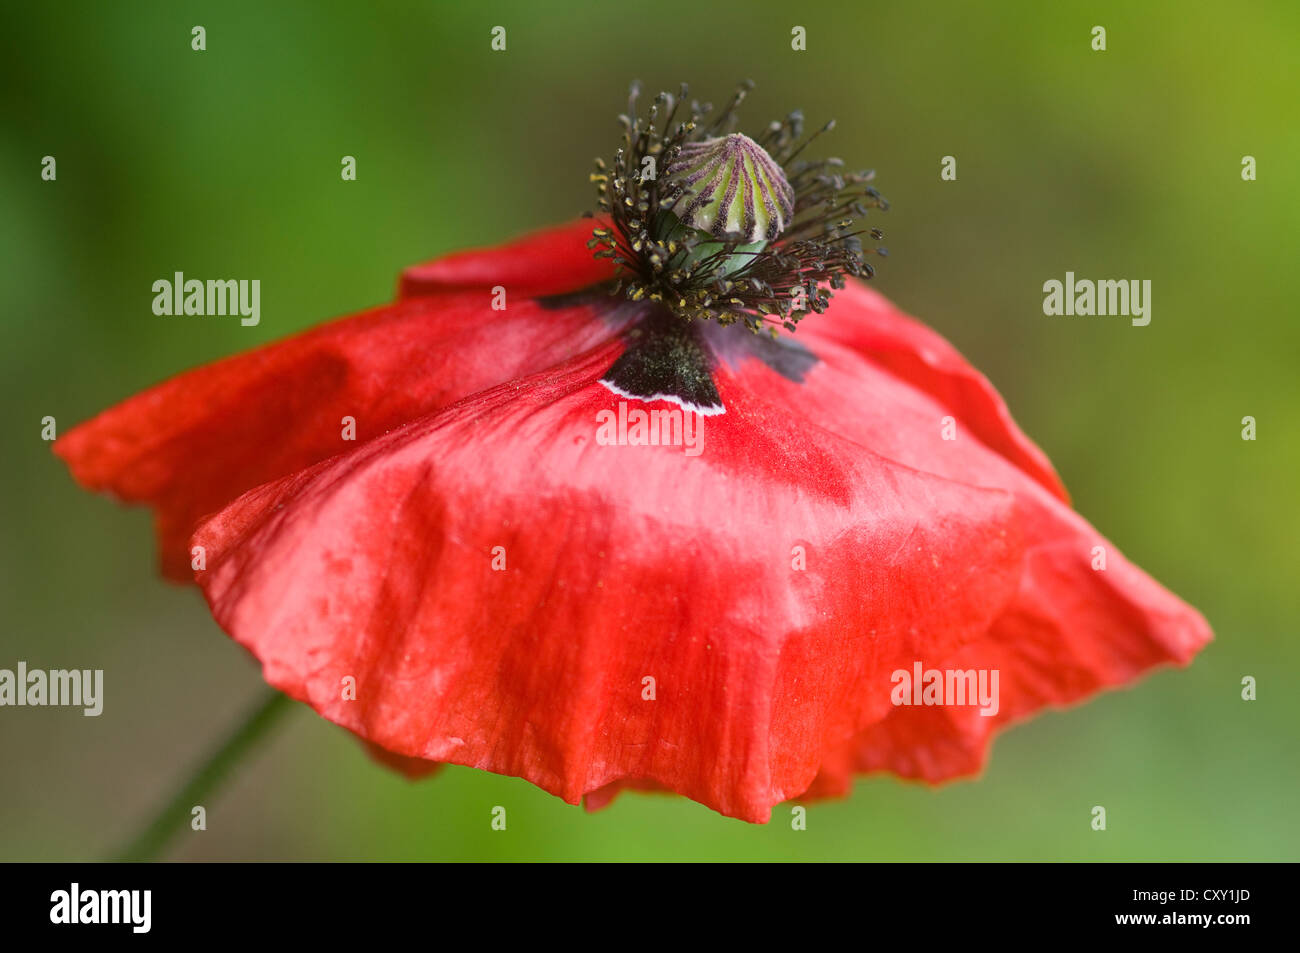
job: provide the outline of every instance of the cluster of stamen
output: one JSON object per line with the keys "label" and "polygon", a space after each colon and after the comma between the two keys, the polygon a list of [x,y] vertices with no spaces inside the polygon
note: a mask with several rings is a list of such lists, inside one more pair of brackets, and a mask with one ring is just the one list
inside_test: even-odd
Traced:
{"label": "cluster of stamen", "polygon": [[863,251],[862,236],[879,241],[880,230],[854,227],[870,208],[887,209],[887,203],[871,185],[874,172],[845,172],[841,159],[801,160],[797,158],[810,141],[834,126],[833,121],[804,140],[802,113],[795,111],[753,139],[735,132],[736,110],[753,85],[746,82],[723,111],[708,121],[712,106],[692,102],[684,118],[677,120],[688,87],[676,97],[663,92],[656,97],[645,120],[637,116],[638,86],[632,86],[628,113],[619,117],[624,130],[623,142],[610,165],[599,159],[593,176],[606,222],[595,229],[589,245],[597,256],[612,258],[620,267],[615,293],[634,301],[655,300],[686,320],[713,320],[725,325],[742,322],[753,331],[791,329],[805,314],[825,311],[833,289],[843,288],[846,274],[868,278],[875,272],[863,254],[886,254],[882,247]]}

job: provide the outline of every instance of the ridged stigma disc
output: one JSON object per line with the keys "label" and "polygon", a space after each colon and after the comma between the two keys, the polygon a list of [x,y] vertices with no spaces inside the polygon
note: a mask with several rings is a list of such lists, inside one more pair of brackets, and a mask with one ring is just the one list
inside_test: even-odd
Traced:
{"label": "ridged stigma disc", "polygon": [[669,207],[684,224],[722,239],[743,242],[771,241],[777,238],[794,215],[794,192],[777,163],[753,140],[739,132],[727,136],[683,145],[678,156],[667,170],[668,180],[684,189]]}

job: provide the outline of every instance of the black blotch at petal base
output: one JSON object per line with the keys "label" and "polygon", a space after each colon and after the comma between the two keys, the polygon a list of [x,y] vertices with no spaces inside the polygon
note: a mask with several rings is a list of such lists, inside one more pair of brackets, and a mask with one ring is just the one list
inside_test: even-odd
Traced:
{"label": "black blotch at petal base", "polygon": [[602,377],[603,382],[622,395],[642,400],[665,399],[707,413],[725,412],[712,378],[719,359],[734,369],[750,358],[759,360],[789,380],[800,383],[819,359],[812,351],[789,335],[775,337],[751,332],[741,323],[723,326],[711,321],[684,322],[665,308],[649,302],[629,302],[610,295],[608,286],[602,285],[565,294],[538,297],[539,304],[548,309],[593,305],[610,325],[623,328],[628,348]]}
{"label": "black blotch at petal base", "polygon": [[626,331],[627,348],[601,379],[620,394],[645,400],[666,399],[705,413],[721,413],[723,408],[713,379],[715,362],[708,346],[703,342],[698,324],[684,322],[664,309],[656,307]]}

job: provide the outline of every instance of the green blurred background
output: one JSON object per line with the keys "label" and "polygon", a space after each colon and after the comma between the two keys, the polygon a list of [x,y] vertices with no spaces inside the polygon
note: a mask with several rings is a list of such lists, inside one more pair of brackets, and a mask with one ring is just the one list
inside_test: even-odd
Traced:
{"label": "green blurred background", "polygon": [[[593,156],[611,153],[630,78],[652,91],[689,79],[696,95],[721,103],[743,77],[759,83],[743,116],[755,128],[799,105],[813,124],[839,119],[826,150],[875,169],[894,210],[880,219],[890,251],[875,286],[948,336],[999,387],[1022,425],[1055,461],[1082,512],[1143,568],[1206,613],[1218,638],[1191,666],[1013,729],[998,740],[983,779],[932,789],[877,776],[861,780],[851,798],[814,805],[806,832],[793,832],[783,809],[769,826],[749,826],[677,797],[629,794],[592,816],[519,781],[459,767],[411,784],[371,763],[351,737],[300,706],[209,807],[207,832],[182,831],[169,857],[181,859],[1300,859],[1296,613],[1299,326],[1295,302],[1300,4],[1278,3],[883,3],[524,3],[73,3],[9,6],[2,34],[0,417],[0,666],[105,668],[106,709],[97,720],[70,709],[0,709],[0,859],[88,859],[118,847],[263,692],[256,665],[212,623],[197,592],[156,578],[149,515],[79,491],[40,437],[40,418],[53,414],[62,430],[172,373],[389,299],[401,266],[575,216],[595,204],[586,176]],[[262,279],[262,324],[153,316],[151,282],[174,272]],[[1152,279],[1153,322],[1139,329],[1122,319],[1044,317],[1041,283],[1065,274]],[[340,156],[357,156],[358,181],[340,181]],[[940,182],[941,156],[957,156],[958,181]],[[489,809],[507,806],[509,831],[490,830]],[[488,50],[492,26],[508,28],[506,53]],[[1089,829],[1092,805],[1107,806],[1109,830]],[[1258,182],[1241,181],[1241,156],[1258,158]],[[57,157],[57,182],[40,180],[41,156]],[[807,27],[808,52],[790,50],[793,25]],[[1240,679],[1258,678],[1259,700],[1240,700]],[[1107,27],[1108,51],[1092,52],[1090,29]],[[193,25],[207,28],[207,52],[190,50]],[[1240,439],[1245,414],[1258,418],[1258,440]]]}

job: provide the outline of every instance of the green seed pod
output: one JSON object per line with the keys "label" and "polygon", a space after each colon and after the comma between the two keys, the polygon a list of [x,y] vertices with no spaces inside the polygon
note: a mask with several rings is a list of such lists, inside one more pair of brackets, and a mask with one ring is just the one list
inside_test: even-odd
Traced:
{"label": "green seed pod", "polygon": [[721,240],[745,244],[771,241],[777,238],[793,217],[795,194],[781,168],[762,147],[744,134],[736,133],[723,137],[685,144],[667,170],[668,182],[682,189],[669,207],[683,224]]}

